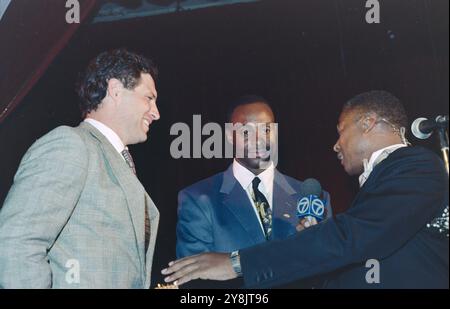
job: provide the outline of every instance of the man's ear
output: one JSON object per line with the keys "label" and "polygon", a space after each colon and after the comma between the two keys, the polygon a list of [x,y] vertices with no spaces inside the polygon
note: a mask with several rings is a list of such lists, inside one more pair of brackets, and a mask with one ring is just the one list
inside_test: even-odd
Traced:
{"label": "man's ear", "polygon": [[122,92],[124,88],[122,82],[117,79],[113,78],[108,81],[107,89],[107,93],[106,95],[110,97],[113,101],[117,101],[122,93]]}
{"label": "man's ear", "polygon": [[361,125],[364,132],[364,133],[368,133],[369,132],[373,129],[376,124],[376,116],[374,115],[367,115],[362,121]]}

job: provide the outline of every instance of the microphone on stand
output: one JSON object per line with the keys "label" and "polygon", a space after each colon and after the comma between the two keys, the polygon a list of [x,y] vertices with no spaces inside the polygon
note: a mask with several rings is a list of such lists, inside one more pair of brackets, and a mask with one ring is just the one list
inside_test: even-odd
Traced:
{"label": "microphone on stand", "polygon": [[437,131],[440,143],[441,150],[447,173],[449,175],[449,148],[448,129],[448,125],[449,119],[448,115],[439,115],[433,120],[429,120],[425,118],[418,118],[413,122],[411,126],[411,130],[415,137],[422,139],[426,139],[430,137],[434,131]]}
{"label": "microphone on stand", "polygon": [[447,114],[443,116],[439,115],[433,120],[429,120],[423,117],[418,118],[413,122],[411,126],[411,130],[414,136],[420,139],[426,139],[430,137],[435,130],[441,128],[445,128],[448,126],[448,122],[449,118]]}

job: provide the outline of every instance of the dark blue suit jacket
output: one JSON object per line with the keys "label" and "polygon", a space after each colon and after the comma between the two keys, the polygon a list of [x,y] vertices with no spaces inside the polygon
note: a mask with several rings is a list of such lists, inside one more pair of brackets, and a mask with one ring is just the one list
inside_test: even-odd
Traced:
{"label": "dark blue suit jacket", "polygon": [[[226,171],[205,179],[186,188],[179,193],[179,202],[177,232],[177,257],[179,258],[205,252],[229,252],[266,242],[265,237],[256,214],[246,192],[233,175],[232,165]],[[275,169],[273,192],[273,239],[283,239],[295,233],[298,220],[296,216],[296,206],[302,182],[282,174]],[[325,191],[324,196],[328,201],[327,216],[332,216],[329,200],[329,195]]]}
{"label": "dark blue suit jacket", "polygon": [[[328,281],[328,288],[449,288],[449,240],[445,233],[440,233],[426,225],[441,214],[448,205],[448,176],[441,160],[433,153],[421,147],[399,148],[374,168],[372,173],[355,198],[349,210],[313,227],[305,230],[283,241],[277,241],[241,250],[240,257],[246,287],[255,288],[267,288],[326,272],[334,272]],[[366,262],[370,259],[377,259],[380,264],[380,283],[366,283]]]}

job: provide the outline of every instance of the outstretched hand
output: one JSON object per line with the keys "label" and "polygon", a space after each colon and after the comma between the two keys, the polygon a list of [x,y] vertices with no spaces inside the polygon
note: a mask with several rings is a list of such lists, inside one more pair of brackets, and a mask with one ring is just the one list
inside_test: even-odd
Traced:
{"label": "outstretched hand", "polygon": [[167,282],[174,282],[178,285],[181,285],[195,279],[214,280],[218,280],[222,281],[236,278],[237,276],[232,266],[228,253],[203,253],[196,255],[183,258],[169,263],[169,267],[162,270],[161,273],[164,275],[169,275],[163,279]]}

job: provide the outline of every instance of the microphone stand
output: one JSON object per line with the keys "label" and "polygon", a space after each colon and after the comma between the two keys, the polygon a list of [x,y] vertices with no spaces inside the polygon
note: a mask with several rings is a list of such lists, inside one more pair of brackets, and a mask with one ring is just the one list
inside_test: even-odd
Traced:
{"label": "microphone stand", "polygon": [[438,124],[437,130],[438,132],[441,149],[441,150],[447,173],[449,176],[449,141],[447,129],[447,125],[444,121],[440,121],[439,122],[440,118],[436,119]]}

